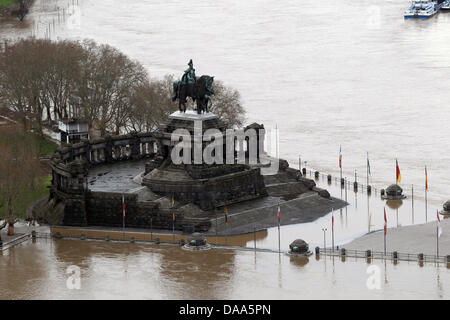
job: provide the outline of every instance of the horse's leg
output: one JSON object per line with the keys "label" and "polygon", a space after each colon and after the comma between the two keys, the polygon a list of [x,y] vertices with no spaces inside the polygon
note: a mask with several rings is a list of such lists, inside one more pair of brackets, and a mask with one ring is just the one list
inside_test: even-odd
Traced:
{"label": "horse's leg", "polygon": [[210,112],[210,109],[212,105],[212,101],[211,97],[208,96],[206,103],[206,106],[207,112]]}

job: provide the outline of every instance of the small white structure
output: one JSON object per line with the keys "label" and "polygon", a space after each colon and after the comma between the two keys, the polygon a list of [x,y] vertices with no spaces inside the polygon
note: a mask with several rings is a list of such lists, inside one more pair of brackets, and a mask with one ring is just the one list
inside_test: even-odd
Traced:
{"label": "small white structure", "polygon": [[89,139],[89,127],[86,122],[75,119],[67,119],[58,121],[59,136],[59,140],[68,144],[71,143],[76,143],[81,141],[81,139]]}

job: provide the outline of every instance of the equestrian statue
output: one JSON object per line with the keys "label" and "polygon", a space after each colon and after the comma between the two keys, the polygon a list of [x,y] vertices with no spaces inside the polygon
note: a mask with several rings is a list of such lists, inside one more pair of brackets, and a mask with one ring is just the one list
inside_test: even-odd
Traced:
{"label": "equestrian statue", "polygon": [[209,112],[212,106],[212,102],[211,95],[215,95],[212,86],[215,77],[203,75],[199,78],[196,77],[192,59],[188,63],[189,68],[185,70],[181,80],[175,80],[173,84],[173,92],[172,101],[179,100],[179,112],[186,112],[187,97],[191,97],[194,103],[196,102],[198,114]]}

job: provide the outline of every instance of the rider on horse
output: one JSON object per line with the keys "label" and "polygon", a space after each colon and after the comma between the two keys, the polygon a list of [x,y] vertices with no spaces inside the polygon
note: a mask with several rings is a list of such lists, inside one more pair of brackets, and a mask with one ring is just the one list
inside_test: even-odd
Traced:
{"label": "rider on horse", "polygon": [[211,107],[211,95],[215,94],[212,88],[212,84],[215,78],[205,75],[204,75],[197,79],[193,65],[192,59],[191,58],[188,64],[189,68],[185,70],[181,80],[175,80],[173,84],[173,92],[172,101],[179,99],[179,110],[185,112],[186,110],[186,98],[191,97],[194,102],[197,102],[197,113],[205,112],[209,112],[209,108]]}
{"label": "rider on horse", "polygon": [[182,84],[187,86],[187,94],[191,96],[195,95],[194,94],[194,86],[197,80],[196,77],[195,73],[195,69],[193,67],[193,62],[191,58],[188,64],[189,68],[185,70],[183,75],[181,79]]}

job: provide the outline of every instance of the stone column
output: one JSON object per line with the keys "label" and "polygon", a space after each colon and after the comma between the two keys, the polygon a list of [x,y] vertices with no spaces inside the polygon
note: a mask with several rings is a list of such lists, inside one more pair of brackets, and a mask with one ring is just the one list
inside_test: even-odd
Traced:
{"label": "stone column", "polygon": [[106,136],[105,139],[105,162],[107,163],[111,163],[114,161],[112,157],[112,153],[113,145],[112,141],[111,136]]}
{"label": "stone column", "polygon": [[139,159],[140,157],[140,139],[136,132],[131,132],[132,139],[130,144],[131,152],[131,159]]}

